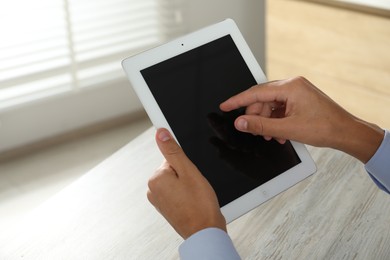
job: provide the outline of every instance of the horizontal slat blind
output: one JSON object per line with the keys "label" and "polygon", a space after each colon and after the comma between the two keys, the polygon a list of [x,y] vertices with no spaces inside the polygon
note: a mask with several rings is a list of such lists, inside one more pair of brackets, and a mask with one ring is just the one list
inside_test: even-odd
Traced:
{"label": "horizontal slat blind", "polygon": [[18,103],[26,102],[32,99],[40,98],[45,95],[50,95],[62,92],[68,90],[71,83],[71,77],[67,72],[71,64],[67,39],[66,22],[64,14],[63,0],[44,0],[36,1],[16,0],[14,1],[2,1],[0,4],[0,30],[1,34],[0,49],[0,109]]}
{"label": "horizontal slat blind", "polygon": [[181,17],[182,4],[180,0],[96,0],[92,1],[84,0],[14,0],[0,2],[0,30],[2,34],[0,44],[0,110],[19,104],[61,93],[69,93],[87,87],[107,84],[111,81],[123,76],[120,63],[123,58],[147,48],[151,47],[181,33],[184,29]]}

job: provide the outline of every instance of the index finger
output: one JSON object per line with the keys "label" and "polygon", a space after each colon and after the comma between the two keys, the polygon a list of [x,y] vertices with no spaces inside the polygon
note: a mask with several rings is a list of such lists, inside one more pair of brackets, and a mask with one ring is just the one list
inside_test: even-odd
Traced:
{"label": "index finger", "polygon": [[256,103],[260,103],[273,102],[275,101],[284,103],[287,99],[284,90],[281,86],[280,81],[272,81],[266,83],[260,84],[252,87],[232,97],[220,104],[220,110],[227,112],[242,107],[246,107],[252,104]]}

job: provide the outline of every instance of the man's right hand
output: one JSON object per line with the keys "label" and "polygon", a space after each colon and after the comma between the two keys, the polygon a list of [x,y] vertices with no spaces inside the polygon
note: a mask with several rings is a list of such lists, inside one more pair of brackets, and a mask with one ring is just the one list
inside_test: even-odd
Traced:
{"label": "man's right hand", "polygon": [[263,136],[267,139],[274,138],[282,143],[288,139],[316,146],[334,148],[345,152],[355,157],[365,163],[370,159],[378,148],[384,136],[384,131],[378,127],[361,120],[350,114],[302,76],[291,79],[265,83],[253,87],[228,99],[220,105],[221,110],[226,112],[246,106],[246,114],[239,117],[235,120],[235,126],[237,130]]}

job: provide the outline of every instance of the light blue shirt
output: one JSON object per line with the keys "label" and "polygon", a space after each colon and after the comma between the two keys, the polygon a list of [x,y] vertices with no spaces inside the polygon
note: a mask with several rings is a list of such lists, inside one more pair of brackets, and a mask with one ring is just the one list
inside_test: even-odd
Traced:
{"label": "light blue shirt", "polygon": [[181,259],[186,260],[234,260],[241,259],[236,250],[233,244],[231,239],[226,232],[220,229],[216,228],[207,228],[194,234],[187,239],[179,248],[179,254]]}
{"label": "light blue shirt", "polygon": [[[227,260],[235,260],[240,258],[230,238],[227,233],[220,229],[214,228],[207,228],[196,233],[183,242],[179,249],[180,258],[183,260],[211,259],[216,260],[222,259]],[[378,187],[388,193],[390,193],[390,133],[386,129],[384,139],[377,151],[367,164],[364,166],[369,174]]]}
{"label": "light blue shirt", "polygon": [[384,190],[385,192],[390,193],[390,132],[386,129],[384,139],[381,144],[374,156],[369,160],[365,166],[366,170],[370,176],[380,189]]}

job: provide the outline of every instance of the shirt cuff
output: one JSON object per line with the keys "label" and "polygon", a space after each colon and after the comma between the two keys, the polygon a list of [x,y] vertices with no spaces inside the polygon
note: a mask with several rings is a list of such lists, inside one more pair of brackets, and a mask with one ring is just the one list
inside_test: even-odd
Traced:
{"label": "shirt cuff", "polygon": [[384,190],[385,192],[390,193],[390,132],[386,129],[384,138],[380,146],[372,158],[366,163],[365,168],[367,172],[368,172],[370,176],[380,189]]}
{"label": "shirt cuff", "polygon": [[182,244],[179,248],[180,259],[184,260],[201,259],[210,259],[217,260],[221,259],[228,260],[234,260],[241,259],[236,250],[234,246],[232,241],[226,232],[220,229],[216,228],[207,228],[194,234],[187,239]]}

